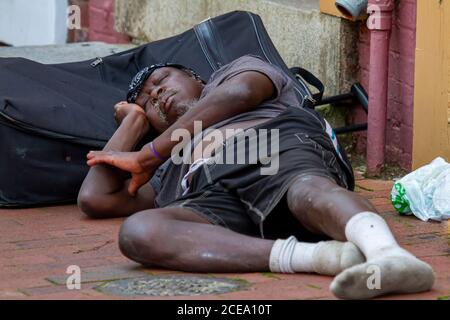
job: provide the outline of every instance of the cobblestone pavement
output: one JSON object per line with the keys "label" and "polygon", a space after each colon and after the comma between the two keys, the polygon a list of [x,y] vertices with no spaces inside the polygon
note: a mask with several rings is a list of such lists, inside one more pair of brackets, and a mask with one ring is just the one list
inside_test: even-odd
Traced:
{"label": "cobblestone pavement", "polygon": [[[122,219],[96,221],[90,220],[83,216],[75,205],[21,210],[0,210],[0,299],[139,299],[143,296],[122,296],[103,292],[99,287],[107,285],[112,280],[136,278],[147,276],[160,276],[162,280],[168,276],[180,276],[185,277],[193,275],[166,270],[145,269],[123,257],[119,251],[117,237]],[[387,220],[401,245],[432,265],[437,275],[437,281],[432,291],[421,294],[390,296],[384,299],[448,299],[450,295],[450,231],[448,222],[440,223],[429,222],[425,223],[414,217],[401,217],[394,212],[388,199],[393,182],[358,178],[356,190],[372,202]],[[212,294],[206,289],[206,295],[168,297],[156,296],[144,298],[153,299],[297,299],[334,299],[328,288],[333,278],[324,276],[305,274],[288,275],[265,273],[250,273],[248,274],[216,274],[200,275],[211,280],[230,279],[243,285],[237,290],[220,294]],[[75,264],[81,268],[81,290],[68,290],[66,286],[67,267]],[[181,283],[186,287],[186,280],[180,279]],[[159,287],[168,288],[160,283]]]}

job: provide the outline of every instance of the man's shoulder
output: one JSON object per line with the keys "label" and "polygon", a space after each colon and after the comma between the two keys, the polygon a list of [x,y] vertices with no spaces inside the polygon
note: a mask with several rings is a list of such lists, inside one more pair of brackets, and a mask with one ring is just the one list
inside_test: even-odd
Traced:
{"label": "man's shoulder", "polygon": [[251,54],[247,54],[236,59],[229,63],[228,66],[237,66],[249,64],[259,64],[270,65],[269,63],[265,61],[262,57],[255,55]]}
{"label": "man's shoulder", "polygon": [[237,58],[224,66],[215,72],[213,74],[209,80],[209,83],[217,81],[221,81],[223,78],[227,78],[231,74],[239,73],[246,70],[260,70],[275,71],[276,69],[269,63],[259,56],[251,54],[247,54]]}

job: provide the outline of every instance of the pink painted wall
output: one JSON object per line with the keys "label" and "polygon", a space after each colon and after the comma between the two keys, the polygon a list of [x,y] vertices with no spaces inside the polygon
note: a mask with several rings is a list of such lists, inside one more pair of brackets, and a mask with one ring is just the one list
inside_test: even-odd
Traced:
{"label": "pink painted wall", "polygon": [[[393,24],[390,47],[389,68],[388,117],[386,137],[386,152],[387,162],[394,163],[406,170],[411,170],[412,160],[413,128],[414,84],[416,29],[416,0],[397,0],[395,6]],[[369,54],[370,38],[369,31],[364,23],[360,31],[359,50],[360,80],[365,89],[369,92],[369,70],[370,58]],[[358,134],[357,152],[365,154],[366,148],[366,133]],[[365,113],[358,109],[353,115],[353,121],[357,123],[366,122]]]}
{"label": "pink painted wall", "polygon": [[108,43],[130,43],[130,38],[126,35],[116,32],[114,28],[115,18],[115,0],[89,0],[89,41],[100,41]]}

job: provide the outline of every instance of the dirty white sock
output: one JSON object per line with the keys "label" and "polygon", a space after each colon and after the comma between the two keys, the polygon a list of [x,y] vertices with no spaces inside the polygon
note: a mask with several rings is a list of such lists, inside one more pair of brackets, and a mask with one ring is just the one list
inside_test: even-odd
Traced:
{"label": "dirty white sock", "polygon": [[345,270],[335,278],[330,287],[331,291],[339,298],[354,299],[365,299],[392,293],[409,293],[427,291],[433,286],[434,276],[432,268],[427,264],[419,260],[410,253],[403,249],[398,245],[387,224],[378,214],[371,212],[363,212],[352,217],[346,226],[345,234],[348,240],[353,243],[363,252],[367,259],[366,263]]}
{"label": "dirty white sock", "polygon": [[272,272],[285,273],[306,272],[304,273],[316,273],[326,275],[335,275],[345,269],[365,261],[364,257],[357,247],[353,244],[348,242],[345,243],[336,241],[324,241],[317,243],[311,243],[299,242],[293,236],[285,240],[276,240],[271,252],[270,259],[270,269]]}
{"label": "dirty white sock", "polygon": [[369,260],[378,256],[387,250],[403,250],[399,246],[384,219],[375,213],[369,212],[363,212],[352,217],[346,225],[345,232],[347,240],[356,244],[366,257]]}

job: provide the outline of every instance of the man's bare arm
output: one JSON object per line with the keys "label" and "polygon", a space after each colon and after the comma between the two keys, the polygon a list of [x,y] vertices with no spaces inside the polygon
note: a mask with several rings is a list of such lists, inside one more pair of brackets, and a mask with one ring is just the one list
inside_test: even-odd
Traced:
{"label": "man's bare arm", "polygon": [[[145,202],[145,206],[152,202],[152,199],[141,197],[136,197],[132,199],[127,191],[129,173],[109,165],[105,164],[91,167],[81,187],[78,198],[78,202],[81,209],[88,215],[98,217],[104,216],[105,217],[129,215],[139,209],[139,202]],[[114,151],[126,152],[133,151],[138,143],[150,128],[144,112],[140,112],[135,109],[127,114],[114,134],[103,149],[103,151]],[[143,192],[149,196],[151,192],[147,191]]]}
{"label": "man's bare arm", "polygon": [[[200,100],[195,107],[189,110],[153,142],[155,148],[159,154],[164,156],[169,157],[172,149],[179,141],[172,141],[172,133],[178,129],[187,129],[192,135],[194,132],[194,121],[201,121],[204,129],[216,123],[242,113],[247,112],[259,105],[264,101],[273,97],[275,90],[273,83],[268,77],[261,73],[254,71],[248,71],[237,75],[222,84],[209,93],[206,97]],[[142,150],[142,161],[145,168],[147,162],[149,167],[154,166],[154,160],[151,156],[148,148],[144,147]]]}

